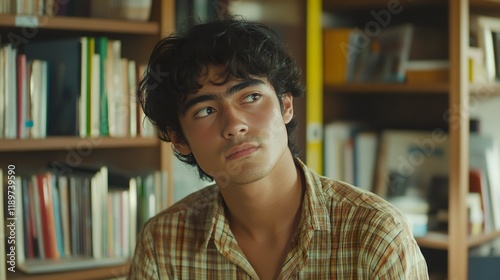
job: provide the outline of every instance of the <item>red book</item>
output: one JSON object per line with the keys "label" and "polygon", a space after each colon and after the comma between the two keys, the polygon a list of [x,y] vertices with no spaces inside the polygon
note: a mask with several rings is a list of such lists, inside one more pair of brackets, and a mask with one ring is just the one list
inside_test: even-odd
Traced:
{"label": "red book", "polygon": [[491,207],[489,203],[489,197],[488,188],[484,174],[481,170],[472,168],[469,171],[469,192],[479,193],[481,200],[481,206],[483,213],[484,217],[483,228],[484,231],[489,231],[492,227]]}
{"label": "red book", "polygon": [[55,259],[59,258],[59,253],[57,249],[56,242],[55,237],[56,239],[55,223],[53,213],[52,191],[51,174],[49,173],[38,174],[38,186],[39,190],[42,226],[43,238],[45,254],[45,257],[49,259]]}

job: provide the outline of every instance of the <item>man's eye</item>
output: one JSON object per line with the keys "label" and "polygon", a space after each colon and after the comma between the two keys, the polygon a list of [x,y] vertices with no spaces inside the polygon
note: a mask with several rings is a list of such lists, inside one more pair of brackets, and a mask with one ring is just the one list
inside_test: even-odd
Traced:
{"label": "man's eye", "polygon": [[260,99],[261,97],[261,95],[257,93],[254,93],[249,95],[244,98],[244,102],[251,103],[249,102],[254,102]]}
{"label": "man's eye", "polygon": [[210,107],[205,107],[196,112],[195,117],[205,117],[216,112],[216,110],[214,108]]}

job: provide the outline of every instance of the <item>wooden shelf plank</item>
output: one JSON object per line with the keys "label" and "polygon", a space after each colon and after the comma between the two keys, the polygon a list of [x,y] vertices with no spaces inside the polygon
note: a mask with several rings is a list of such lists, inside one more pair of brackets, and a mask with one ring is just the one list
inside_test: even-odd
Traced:
{"label": "wooden shelf plank", "polygon": [[473,84],[469,85],[469,91],[471,96],[473,97],[477,97],[483,99],[487,98],[491,96],[496,96],[500,95],[500,83],[495,83],[491,82],[493,83],[485,83]]}
{"label": "wooden shelf plank", "polygon": [[468,240],[468,246],[469,248],[481,245],[498,238],[500,238],[500,231],[494,231],[492,232],[476,236],[469,237]]}
{"label": "wooden shelf plank", "polygon": [[7,279],[24,280],[65,280],[69,279],[73,280],[96,279],[116,279],[127,275],[129,270],[129,263],[116,266],[102,267],[83,270],[77,270],[57,273],[43,274],[27,274],[17,271],[15,273],[7,272]]}
{"label": "wooden shelf plank", "polygon": [[[355,9],[357,10],[365,8],[374,8],[378,7],[387,9],[388,1],[384,0],[352,0],[348,1],[324,1],[323,6],[325,10],[334,11],[354,10]],[[441,4],[445,4],[448,2],[445,0],[421,0],[417,1],[408,1],[404,3],[404,7],[411,6],[421,6]]]}
{"label": "wooden shelf plank", "polygon": [[90,32],[123,33],[132,34],[155,35],[159,34],[160,27],[158,22],[145,22],[109,19],[74,17],[66,17],[58,16],[52,17],[30,16],[0,15],[0,26],[5,27],[25,27],[19,24],[19,21],[24,18],[27,23],[26,27],[43,29],[49,29],[70,30]]}
{"label": "wooden shelf plank", "polygon": [[[421,247],[437,249],[442,249],[447,250],[449,242],[449,236],[445,233],[433,232],[429,232],[427,236],[421,237],[416,238],[417,242]],[[469,236],[467,243],[468,248],[475,247],[493,240],[500,237],[500,231],[495,231],[483,234],[475,236]]]}
{"label": "wooden shelf plank", "polygon": [[64,150],[69,147],[70,148],[92,147],[92,149],[115,148],[153,147],[159,144],[159,140],[155,137],[150,137],[120,138],[114,137],[92,138],[66,137],[49,137],[42,139],[22,139],[24,140],[14,139],[10,140],[4,139],[0,140],[0,152],[18,152],[52,150]]}
{"label": "wooden shelf plank", "polygon": [[406,93],[429,94],[447,94],[449,89],[448,83],[426,84],[409,84],[374,83],[358,84],[352,83],[354,84],[349,84],[326,86],[325,88],[328,95],[328,92],[337,94],[348,93],[350,94],[355,93],[360,93],[364,94],[375,93],[379,94],[380,93],[396,94]]}
{"label": "wooden shelf plank", "polygon": [[419,246],[427,248],[442,249],[446,250],[448,247],[448,235],[444,233],[433,232],[429,232],[426,236],[416,238],[416,240],[419,245]]}
{"label": "wooden shelf plank", "polygon": [[500,8],[500,3],[499,1],[491,0],[469,0],[469,4],[471,8],[477,8],[490,9],[494,9],[494,11],[498,11]]}
{"label": "wooden shelf plank", "polygon": [[[328,95],[329,93],[338,94],[378,94],[382,93],[393,94],[409,93],[416,94],[448,94],[449,86],[447,83],[431,84],[393,84],[387,83],[363,84],[359,84],[351,83],[353,84],[331,85],[325,85],[325,91]],[[492,96],[496,96],[500,95],[500,83],[481,83],[477,84],[473,84],[469,85],[469,91],[471,96],[485,98]]]}

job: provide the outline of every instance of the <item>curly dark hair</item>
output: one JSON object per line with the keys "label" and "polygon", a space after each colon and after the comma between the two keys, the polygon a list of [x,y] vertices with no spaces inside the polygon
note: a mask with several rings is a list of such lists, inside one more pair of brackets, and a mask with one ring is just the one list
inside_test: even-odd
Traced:
{"label": "curly dark hair", "polygon": [[[157,135],[161,140],[171,142],[169,132],[187,143],[179,121],[179,116],[185,113],[182,106],[188,94],[197,92],[202,86],[199,82],[200,76],[211,66],[223,66],[225,70],[223,74],[223,85],[232,78],[245,79],[252,77],[267,78],[275,90],[282,109],[283,105],[281,96],[285,93],[289,93],[296,98],[304,94],[304,88],[300,81],[300,70],[275,31],[261,23],[248,21],[241,18],[231,17],[226,17],[193,26],[183,33],[175,33],[159,41],[152,52],[146,72],[139,82],[137,97],[146,115],[156,128]],[[192,154],[184,155],[174,150],[174,153],[179,160],[198,167],[200,178],[206,180],[214,179],[202,170]],[[294,119],[286,125],[288,137],[288,146],[293,155],[297,155],[296,147],[290,137],[298,122]]]}

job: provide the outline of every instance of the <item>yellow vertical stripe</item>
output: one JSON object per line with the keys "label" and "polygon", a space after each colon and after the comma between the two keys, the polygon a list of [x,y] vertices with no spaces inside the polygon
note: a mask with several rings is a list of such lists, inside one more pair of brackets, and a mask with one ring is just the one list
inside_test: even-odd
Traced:
{"label": "yellow vertical stripe", "polygon": [[321,174],[323,173],[322,132],[323,130],[323,99],[322,48],[322,27],[321,23],[322,7],[322,0],[307,0],[306,31],[306,85],[307,89],[306,96],[306,113],[307,131],[306,162],[309,167]]}

